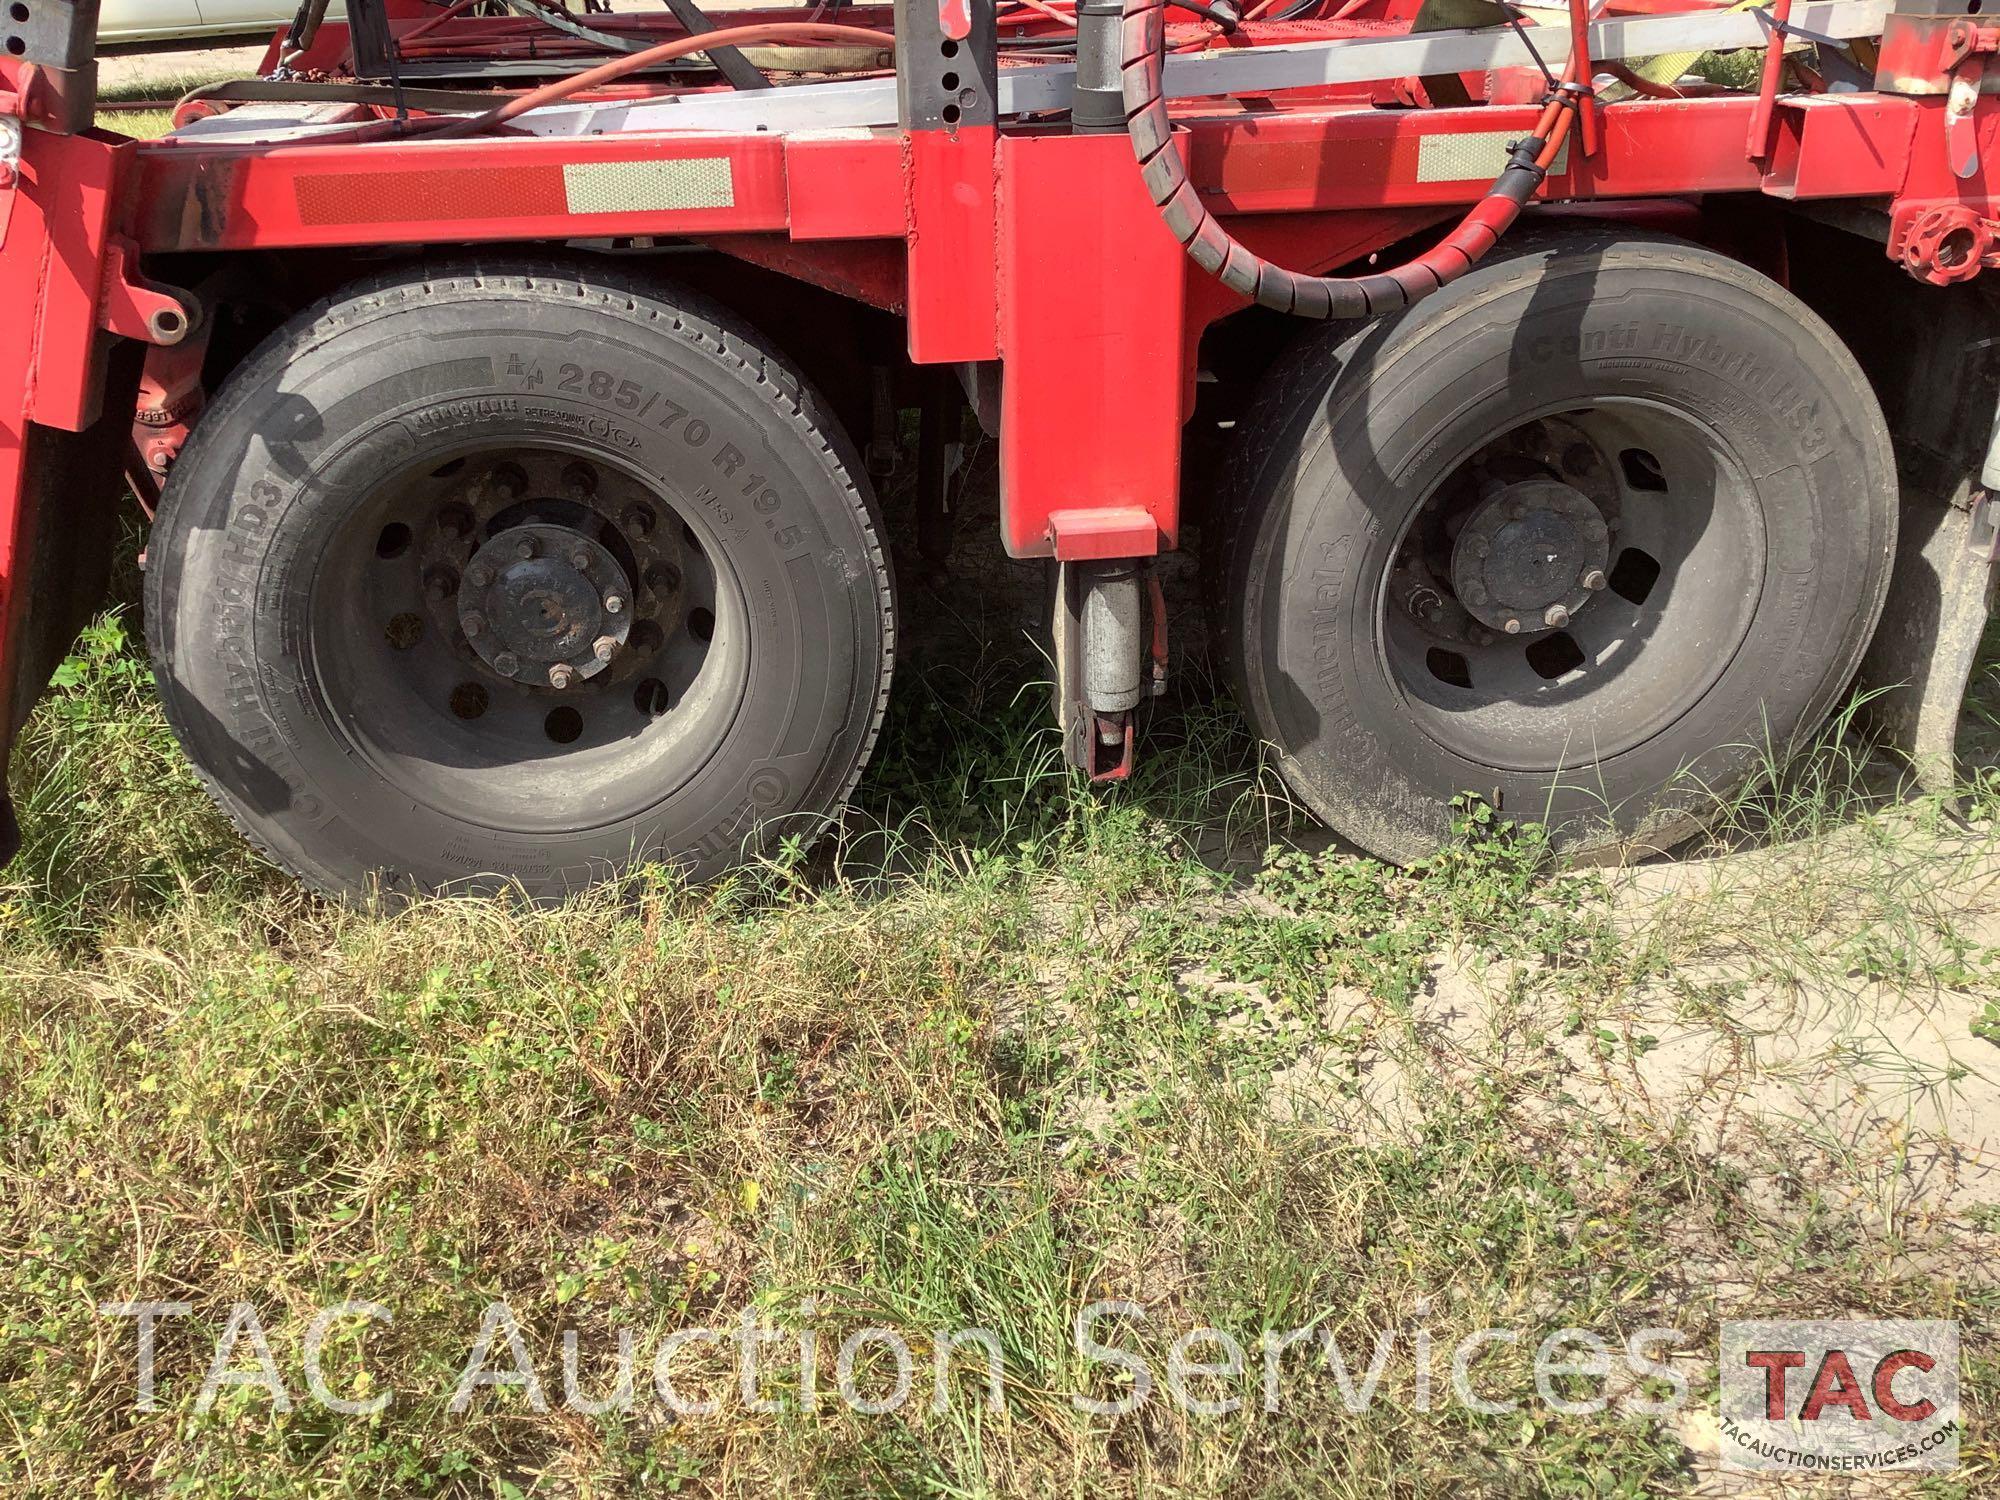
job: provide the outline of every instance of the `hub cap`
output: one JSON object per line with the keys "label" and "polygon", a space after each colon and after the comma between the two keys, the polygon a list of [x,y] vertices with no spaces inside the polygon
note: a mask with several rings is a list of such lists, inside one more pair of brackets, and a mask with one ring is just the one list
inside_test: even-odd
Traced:
{"label": "hub cap", "polygon": [[632,583],[608,548],[567,526],[529,523],[500,531],[473,554],[458,594],[458,622],[474,651],[494,672],[521,683],[566,688],[605,670],[626,642],[632,622]]}
{"label": "hub cap", "polygon": [[1451,577],[1458,598],[1468,613],[1487,627],[1509,633],[1563,626],[1604,583],[1610,534],[1603,514],[1581,491],[1553,479],[1530,479],[1496,487],[1462,525],[1452,554]]}
{"label": "hub cap", "polygon": [[1753,480],[1727,444],[1707,424],[1656,402],[1608,397],[1513,423],[1473,447],[1409,516],[1382,587],[1380,645],[1387,672],[1415,721],[1433,741],[1472,766],[1537,773],[1570,771],[1638,746],[1687,712],[1724,672],[1747,636],[1763,588],[1769,550]]}

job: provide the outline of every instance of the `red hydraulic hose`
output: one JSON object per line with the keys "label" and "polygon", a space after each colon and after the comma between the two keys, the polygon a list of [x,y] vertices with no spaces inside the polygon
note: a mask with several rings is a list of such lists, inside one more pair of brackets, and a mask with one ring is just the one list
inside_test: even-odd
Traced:
{"label": "red hydraulic hose", "polygon": [[457,138],[482,133],[528,113],[658,64],[720,47],[768,42],[788,42],[863,45],[892,50],[896,40],[891,33],[869,28],[817,22],[773,22],[732,27],[681,38],[622,56],[516,96],[476,116],[455,120],[441,129],[425,132],[425,139]]}
{"label": "red hydraulic hose", "polygon": [[1785,61],[1784,57],[1792,0],[1775,0],[1770,13],[1768,37],[1760,75],[1759,89],[1753,109],[1746,145],[1746,155],[1753,161],[1769,157],[1772,147],[1772,127],[1776,98]]}
{"label": "red hydraulic hose", "polygon": [[399,48],[430,33],[466,11],[483,2],[483,0],[456,0],[441,13],[426,19],[396,40]]}
{"label": "red hydraulic hose", "polygon": [[1164,0],[1123,0],[1123,94],[1129,132],[1144,181],[1167,226],[1195,262],[1240,295],[1275,310],[1318,319],[1373,317],[1404,308],[1465,273],[1516,219],[1559,151],[1564,132],[1576,108],[1575,62],[1548,99],[1531,134],[1519,143],[1490,190],[1440,243],[1404,265],[1361,277],[1320,277],[1292,272],[1263,259],[1231,236],[1210,211],[1188,179],[1185,162],[1173,138],[1164,92]]}
{"label": "red hydraulic hose", "polygon": [[[1590,54],[1589,33],[1590,0],[1569,0],[1569,15],[1571,42],[1571,57],[1564,77],[1590,83],[1594,77]],[[1581,145],[1584,156],[1595,156],[1597,148],[1597,127],[1594,97],[1585,96],[1574,100]]]}

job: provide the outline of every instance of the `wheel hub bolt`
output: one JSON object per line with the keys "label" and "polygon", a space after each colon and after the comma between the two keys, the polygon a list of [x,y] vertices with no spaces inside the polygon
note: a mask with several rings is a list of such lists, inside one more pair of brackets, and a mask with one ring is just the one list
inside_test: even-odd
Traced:
{"label": "wheel hub bolt", "polygon": [[428,598],[434,602],[441,602],[452,594],[455,581],[449,569],[439,568],[431,571],[426,577],[426,593]]}
{"label": "wheel hub bolt", "polygon": [[1522,626],[1520,620],[1514,617],[1509,617],[1504,623],[1504,628],[1507,634],[1512,635],[1520,633]]}
{"label": "wheel hub bolt", "polygon": [[1464,599],[1471,604],[1477,605],[1485,602],[1488,596],[1485,587],[1477,582],[1467,582],[1462,591]]}
{"label": "wheel hub bolt", "polygon": [[475,612],[464,615],[462,623],[465,633],[469,636],[479,635],[485,628],[485,620],[482,614]]}
{"label": "wheel hub bolt", "polygon": [[569,561],[572,567],[579,571],[587,571],[591,560],[588,553],[579,549],[571,554]]}
{"label": "wheel hub bolt", "polygon": [[1605,573],[1599,569],[1590,569],[1583,574],[1580,581],[1582,587],[1593,592],[1601,590],[1606,586],[1607,580]]}
{"label": "wheel hub bolt", "polygon": [[615,593],[604,595],[603,604],[606,612],[614,615],[622,612],[627,604],[624,597]]}
{"label": "wheel hub bolt", "polygon": [[1559,628],[1568,624],[1571,617],[1569,612],[1561,603],[1549,607],[1544,615],[1544,623],[1553,628]]}
{"label": "wheel hub bolt", "polygon": [[568,688],[576,678],[576,670],[567,663],[557,662],[548,668],[548,679],[551,687],[560,690]]}
{"label": "wheel hub bolt", "polygon": [[492,574],[489,568],[483,564],[475,564],[466,572],[466,579],[475,588],[486,588],[492,581]]}
{"label": "wheel hub bolt", "polygon": [[512,675],[519,670],[520,663],[518,657],[512,652],[503,651],[496,654],[492,663],[496,670],[505,675]]}
{"label": "wheel hub bolt", "polygon": [[612,636],[606,635],[598,637],[593,645],[593,655],[599,662],[608,662],[617,654],[621,644]]}
{"label": "wheel hub bolt", "polygon": [[515,546],[515,554],[518,559],[525,561],[533,559],[536,555],[538,549],[533,539],[524,539]]}

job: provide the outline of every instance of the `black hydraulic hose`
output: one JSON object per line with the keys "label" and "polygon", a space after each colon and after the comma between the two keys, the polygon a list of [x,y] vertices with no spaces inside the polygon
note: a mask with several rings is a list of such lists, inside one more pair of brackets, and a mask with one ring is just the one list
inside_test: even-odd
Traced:
{"label": "black hydraulic hose", "polygon": [[1506,164],[1488,192],[1438,245],[1400,266],[1360,277],[1324,277],[1292,272],[1263,259],[1233,237],[1209,210],[1188,178],[1185,161],[1172,136],[1164,89],[1166,0],[1122,0],[1122,92],[1129,135],[1146,187],[1170,231],[1198,265],[1242,296],[1272,310],[1318,319],[1367,318],[1402,309],[1465,273],[1495,243],[1543,181],[1584,90],[1566,80],[1551,93],[1533,132],[1515,145]]}

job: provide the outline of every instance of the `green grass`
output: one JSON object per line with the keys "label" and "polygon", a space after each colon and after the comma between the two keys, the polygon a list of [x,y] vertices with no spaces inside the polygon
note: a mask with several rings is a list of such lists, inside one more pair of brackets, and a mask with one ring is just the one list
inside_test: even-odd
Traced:
{"label": "green grass", "polygon": [[[1989,898],[1953,883],[1992,854],[1991,826],[1881,793],[1843,738],[1737,798],[1712,847],[1737,851],[1662,891],[1625,872],[1555,872],[1540,834],[1467,803],[1453,848],[1406,873],[1314,845],[1225,708],[1192,708],[1161,722],[1140,782],[1104,798],[1058,768],[1032,653],[1003,644],[970,666],[917,662],[842,841],[699,891],[661,877],[547,912],[466,900],[356,913],[305,896],[251,855],[202,798],[164,726],[125,613],[88,632],[22,742],[12,776],[28,839],[0,915],[0,1489],[26,1494],[300,1495],[1639,1495],[1691,1491],[1711,1463],[1674,1420],[1619,1411],[1566,1417],[1536,1399],[1527,1352],[1555,1327],[1676,1328],[1697,1399],[1712,1385],[1716,1323],[1733,1315],[1951,1316],[1969,1330],[1966,1465],[1925,1494],[1991,1492],[1998,1204],[1939,1207],[1898,1166],[1806,1122],[1663,1111],[1653,1067],[1689,1034],[1727,1061],[1786,1031],[1784,1005],[1842,1008],[1838,1062],[1907,1093],[1972,1087],[1859,1037],[1870,1014],[1966,1014],[1957,1040],[2000,1063]],[[1413,1357],[1392,1364],[1374,1409],[1356,1414],[1306,1357],[1281,1367],[1281,1409],[1261,1411],[1258,1365],[1201,1387],[1245,1407],[1205,1417],[1156,1401],[1122,1417],[1080,1412],[1071,1396],[1117,1397],[1117,1371],[1076,1353],[1069,1320],[1096,1299],[1129,1299],[1147,1311],[1116,1340],[1160,1373],[1186,1331],[1326,1328],[1357,1372],[1374,1341],[1518,1322],[1530,1336],[1476,1366],[1480,1389],[1521,1400],[1503,1417],[1417,1400]],[[756,1313],[786,1332],[765,1362],[766,1411],[745,1405],[723,1353],[695,1346],[674,1367],[682,1390],[722,1400],[714,1417],[533,1411],[517,1389],[447,1408],[485,1306],[505,1299],[545,1384],[560,1391],[563,1330],[578,1332],[585,1394],[609,1390],[619,1327],[647,1360],[667,1332]],[[301,1339],[314,1308],[358,1298],[392,1308],[392,1326],[342,1325],[326,1349],[327,1382],[348,1397],[394,1392],[375,1416],[337,1416],[237,1386],[199,1410],[200,1379],[233,1302],[254,1303],[288,1388],[304,1392]],[[883,1416],[797,1400],[800,1337],[812,1341],[826,1389],[842,1338],[871,1323],[912,1332],[920,1398]],[[135,1410],[132,1330],[95,1307],[145,1297],[191,1304],[160,1331],[159,1410]],[[931,1330],[991,1329],[1005,1366],[1001,1409],[986,1408],[983,1359],[953,1355],[944,1411],[930,1409]]]}
{"label": "green grass", "polygon": [[[149,68],[124,81],[101,83],[98,96],[100,104],[128,105],[156,101],[176,101],[189,91],[224,78],[239,76],[238,69],[220,70],[211,67],[164,71]],[[142,109],[128,108],[98,109],[96,120],[97,127],[140,139],[152,139],[166,134],[172,127],[172,108]],[[111,60],[101,66],[114,69],[121,60]]]}

